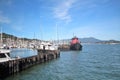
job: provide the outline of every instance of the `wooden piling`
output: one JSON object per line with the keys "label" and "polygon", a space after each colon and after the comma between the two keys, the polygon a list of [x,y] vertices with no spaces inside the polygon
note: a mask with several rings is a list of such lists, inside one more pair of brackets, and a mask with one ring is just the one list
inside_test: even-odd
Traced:
{"label": "wooden piling", "polygon": [[34,65],[42,63],[48,61],[53,60],[51,59],[55,59],[59,57],[60,57],[60,51],[58,50],[43,50],[45,51],[38,49],[38,54],[37,55],[24,58],[17,59],[13,60],[10,60],[5,62],[1,62],[0,65],[0,79],[4,78],[8,76],[16,73],[24,70]]}

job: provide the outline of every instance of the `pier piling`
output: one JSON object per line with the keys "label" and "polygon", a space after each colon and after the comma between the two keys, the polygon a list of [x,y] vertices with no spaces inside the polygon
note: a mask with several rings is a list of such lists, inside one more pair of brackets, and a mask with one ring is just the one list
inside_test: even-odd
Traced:
{"label": "pier piling", "polygon": [[0,79],[4,78],[8,76],[16,73],[24,70],[34,65],[39,64],[44,62],[49,61],[53,59],[55,59],[60,57],[60,51],[58,50],[45,50],[37,49],[38,54],[37,55],[24,58],[17,59],[13,60],[10,60],[5,62],[1,62],[0,65]]}

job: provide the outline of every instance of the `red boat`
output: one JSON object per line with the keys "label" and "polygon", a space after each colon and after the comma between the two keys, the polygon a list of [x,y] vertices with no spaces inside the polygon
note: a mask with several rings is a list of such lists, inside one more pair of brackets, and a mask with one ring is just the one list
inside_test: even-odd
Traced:
{"label": "red boat", "polygon": [[70,45],[70,50],[82,50],[82,46],[81,43],[77,37],[76,36],[72,38]]}

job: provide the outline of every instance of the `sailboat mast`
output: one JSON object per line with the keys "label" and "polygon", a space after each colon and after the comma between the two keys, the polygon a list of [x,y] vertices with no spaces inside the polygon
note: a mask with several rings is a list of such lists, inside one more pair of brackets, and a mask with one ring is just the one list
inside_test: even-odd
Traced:
{"label": "sailboat mast", "polygon": [[58,31],[58,24],[56,22],[56,36],[57,40],[56,38],[57,44],[58,45],[59,44],[59,40]]}
{"label": "sailboat mast", "polygon": [[0,41],[1,42],[0,45],[1,47],[3,43],[2,36],[2,28],[1,26],[1,30]]}

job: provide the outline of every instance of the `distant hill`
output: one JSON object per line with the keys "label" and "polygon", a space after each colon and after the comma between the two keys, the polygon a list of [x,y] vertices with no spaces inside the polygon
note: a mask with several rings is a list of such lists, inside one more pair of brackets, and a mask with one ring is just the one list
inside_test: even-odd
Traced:
{"label": "distant hill", "polygon": [[[80,38],[78,39],[82,42],[80,43],[98,43],[105,44],[116,43],[120,43],[120,41],[114,40],[100,40],[93,37],[88,37],[86,38]],[[72,40],[70,39],[65,39],[58,41],[62,43],[63,41],[67,43],[68,43]]]}
{"label": "distant hill", "polygon": [[87,37],[89,38],[79,38],[79,40],[83,43],[93,43],[99,42],[103,41],[92,37]]}
{"label": "distant hill", "polygon": [[[89,38],[79,38],[80,42],[85,43],[95,43],[103,41],[92,37],[87,37]],[[64,40],[60,40],[60,42],[64,41],[65,42],[70,42],[72,40],[70,39],[62,39]]]}
{"label": "distant hill", "polygon": [[[28,41],[37,40],[39,39],[33,39],[25,38],[21,38],[10,34],[4,33],[2,33],[2,37],[3,39],[8,38],[10,38],[16,40],[18,39]],[[1,36],[1,32],[0,34]],[[39,41],[41,41],[40,39]]]}
{"label": "distant hill", "polygon": [[[100,43],[104,44],[115,43],[120,43],[120,41],[114,40],[105,40],[107,41],[103,40],[100,40],[93,37],[88,37],[86,38],[79,38],[79,40],[83,43]],[[3,37],[3,39],[7,38],[11,38],[15,40],[18,39],[20,39],[29,40],[27,41],[32,40],[38,40],[36,39],[23,38],[20,38],[16,36],[4,33],[2,33]],[[70,39],[62,39],[64,40],[59,40],[59,42],[64,43],[62,42],[68,43],[72,40]],[[56,42],[56,41],[55,40],[55,42]]]}
{"label": "distant hill", "polygon": [[119,43],[120,45],[120,41],[114,40],[109,40],[105,41],[98,42],[96,43],[106,44],[117,43]]}
{"label": "distant hill", "polygon": [[[2,37],[3,39],[8,38],[15,39],[13,40],[21,39],[28,40],[32,40],[27,38],[21,38],[10,34],[4,33],[2,33]],[[1,32],[0,34],[1,36]]]}
{"label": "distant hill", "polygon": [[[18,38],[16,36],[4,33],[2,33],[2,37],[5,38]],[[0,34],[1,36],[1,32]]]}

